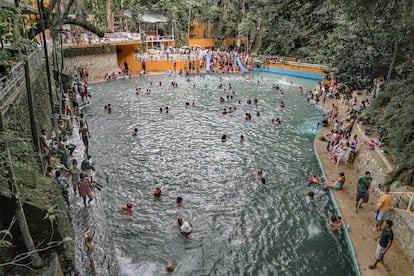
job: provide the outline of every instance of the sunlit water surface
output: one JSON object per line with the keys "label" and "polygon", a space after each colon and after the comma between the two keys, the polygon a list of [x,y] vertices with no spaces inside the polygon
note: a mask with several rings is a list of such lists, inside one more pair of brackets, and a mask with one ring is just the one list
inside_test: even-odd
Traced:
{"label": "sunlit water surface", "polygon": [[[333,233],[326,227],[327,217],[334,212],[328,197],[319,187],[313,188],[316,193],[316,208],[310,211],[304,204],[305,195],[312,189],[303,185],[303,180],[320,171],[313,149],[312,124],[322,116],[307,104],[305,97],[299,93],[299,85],[308,91],[316,85],[316,81],[265,73],[254,73],[254,80],[244,80],[241,75],[206,75],[204,80],[198,76],[185,77],[160,75],[127,80],[119,80],[90,85],[93,103],[84,109],[92,135],[90,151],[97,166],[97,178],[108,186],[104,192],[104,207],[124,275],[160,275],[163,257],[170,259],[176,267],[175,275],[354,275],[347,246],[342,235]],[[189,240],[179,234],[176,222],[178,216],[192,222],[194,229]],[[127,220],[119,210],[130,199],[134,204],[134,220]],[[260,167],[265,173],[266,184],[263,188],[252,175]],[[156,185],[162,185],[162,197],[154,200],[152,192]],[[271,127],[271,118],[281,118],[282,128]],[[235,96],[224,103],[219,102],[220,96],[225,96],[234,90]],[[223,107],[238,108],[233,114],[221,115]],[[177,208],[175,202],[177,195],[184,198],[184,208]],[[150,95],[134,93],[136,87],[152,90]],[[271,86],[277,82],[286,94],[282,97]],[[254,119],[246,123],[243,115],[249,111]],[[248,105],[245,100],[258,98],[258,105]],[[113,111],[109,114],[102,109],[110,103]],[[223,133],[229,135],[229,140],[224,143],[220,140]],[[137,138],[130,135],[136,126],[139,130]],[[186,108],[184,103],[194,101],[195,107]],[[160,113],[159,109],[169,106],[169,113]],[[171,83],[177,80],[178,88],[172,90]],[[281,101],[285,103],[285,109],[278,108]],[[226,90],[217,88],[220,83],[224,84]],[[245,141],[240,143],[240,135],[244,135]]]}

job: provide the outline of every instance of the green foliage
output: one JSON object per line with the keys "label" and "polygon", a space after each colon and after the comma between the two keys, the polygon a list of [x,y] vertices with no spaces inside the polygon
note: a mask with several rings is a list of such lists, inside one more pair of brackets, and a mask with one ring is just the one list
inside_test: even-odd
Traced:
{"label": "green foliage", "polygon": [[21,32],[24,28],[23,21],[23,16],[20,8],[11,7],[7,8],[0,8],[0,47],[1,45],[0,54],[0,64],[5,66],[9,65],[11,56],[13,56],[5,47],[7,44],[7,48],[11,50],[22,50],[24,51],[30,47],[31,47],[31,41],[27,39],[22,36]]}
{"label": "green foliage", "polygon": [[[375,122],[375,127],[381,138],[385,143],[390,145],[393,150],[393,154],[396,156],[398,165],[413,169],[414,165],[414,118],[412,115],[414,111],[414,73],[411,71],[407,78],[397,79],[387,83],[377,96],[370,107],[367,114],[371,121]],[[406,176],[402,175],[405,180],[403,184],[412,185],[413,176],[409,176],[410,169],[398,173],[393,177],[398,177],[405,172]]]}

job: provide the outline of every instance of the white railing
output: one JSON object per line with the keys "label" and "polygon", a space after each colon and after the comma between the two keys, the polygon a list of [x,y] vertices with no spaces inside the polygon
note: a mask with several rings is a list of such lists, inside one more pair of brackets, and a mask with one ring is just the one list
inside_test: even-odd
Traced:
{"label": "white railing", "polygon": [[168,54],[164,53],[152,54],[137,54],[139,53],[135,54],[135,61],[138,62],[145,62],[166,61],[193,61],[197,60],[202,59],[202,55],[192,54]]}
{"label": "white railing", "polygon": [[147,36],[144,38],[144,42],[156,42],[173,41],[174,39],[175,38],[171,35],[168,35],[166,36]]}
{"label": "white railing", "polygon": [[74,34],[68,34],[65,36],[63,44],[66,46],[83,45],[93,45],[102,44],[130,42],[144,42],[146,43],[157,42],[174,41],[174,36],[170,35],[161,36],[157,36],[147,35],[143,37],[139,33],[117,32],[115,33],[105,33],[105,37],[101,38],[93,34],[88,35],[85,33],[78,34],[72,35]]}
{"label": "white railing", "polygon": [[388,192],[391,196],[392,200],[392,206],[395,208],[401,209],[413,214],[414,210],[413,204],[414,198],[414,192]]}

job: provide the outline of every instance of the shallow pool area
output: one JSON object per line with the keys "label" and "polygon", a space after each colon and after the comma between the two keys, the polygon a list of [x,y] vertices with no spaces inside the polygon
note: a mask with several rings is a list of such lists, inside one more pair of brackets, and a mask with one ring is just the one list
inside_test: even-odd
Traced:
{"label": "shallow pool area", "polygon": [[[305,96],[298,91],[301,85],[305,91],[312,89],[318,83],[312,80],[261,72],[246,75],[248,80],[240,74],[228,75],[193,75],[188,77],[159,75],[111,81],[90,85],[92,103],[84,108],[91,135],[90,152],[97,169],[96,178],[107,186],[103,192],[103,206],[124,275],[160,275],[164,257],[174,262],[176,275],[354,275],[350,254],[343,235],[329,231],[327,221],[334,210],[327,194],[319,187],[306,187],[304,180],[321,171],[313,150],[315,124],[323,115],[307,103]],[[194,229],[188,240],[178,232],[177,216],[191,221]],[[131,220],[119,211],[127,202],[132,200],[134,213]],[[316,207],[310,209],[305,204],[305,196],[311,190],[315,191]],[[264,171],[265,185],[260,184],[253,174],[260,168]],[[152,193],[157,184],[163,188],[161,198],[154,198]],[[283,122],[280,128],[272,127],[271,120],[278,117]],[[183,197],[184,207],[177,207],[175,202],[177,196]],[[284,92],[283,96],[271,87],[277,83]],[[223,116],[223,108],[237,110]],[[247,112],[253,116],[250,122],[243,120]],[[111,105],[111,114],[104,110],[104,105]],[[258,100],[257,105],[247,103],[247,99]],[[132,136],[133,129],[138,127],[138,136]],[[135,94],[136,87],[141,87],[141,94]],[[172,88],[172,81],[177,82],[178,88]],[[221,138],[224,133],[228,138],[225,143]],[[283,101],[285,105],[283,109],[278,106]],[[220,96],[226,100],[220,104]]]}

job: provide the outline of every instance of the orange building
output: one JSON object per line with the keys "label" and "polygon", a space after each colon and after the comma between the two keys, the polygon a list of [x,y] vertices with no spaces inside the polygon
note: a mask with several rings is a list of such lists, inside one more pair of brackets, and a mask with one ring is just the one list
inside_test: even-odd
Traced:
{"label": "orange building", "polygon": [[211,38],[206,38],[206,25],[205,23],[201,23],[197,21],[193,21],[191,28],[190,26],[189,34],[189,38],[188,45],[192,47],[200,47],[208,49],[215,47],[215,40]]}

